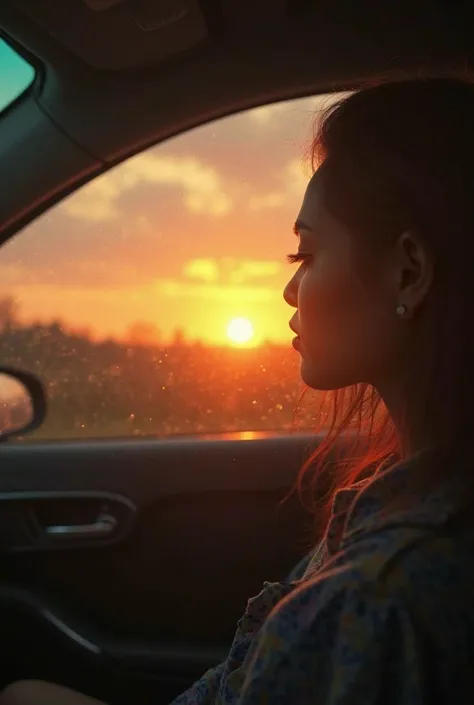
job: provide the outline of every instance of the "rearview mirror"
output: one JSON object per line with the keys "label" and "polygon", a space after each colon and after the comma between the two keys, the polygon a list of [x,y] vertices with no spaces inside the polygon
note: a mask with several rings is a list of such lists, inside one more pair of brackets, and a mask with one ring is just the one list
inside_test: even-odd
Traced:
{"label": "rearview mirror", "polygon": [[46,400],[42,383],[33,375],[15,369],[0,366],[0,443],[14,436],[22,435],[35,429],[40,426],[46,416]]}

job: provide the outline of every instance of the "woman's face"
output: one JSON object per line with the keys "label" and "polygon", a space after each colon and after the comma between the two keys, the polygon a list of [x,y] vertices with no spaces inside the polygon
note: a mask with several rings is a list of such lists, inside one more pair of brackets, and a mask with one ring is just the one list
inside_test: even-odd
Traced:
{"label": "woman's face", "polygon": [[385,376],[395,363],[400,350],[401,322],[397,316],[396,284],[393,280],[394,272],[389,252],[363,243],[327,211],[318,192],[318,181],[316,173],[308,186],[295,228],[301,261],[297,270],[285,288],[284,299],[297,310],[289,323],[297,335],[294,345],[301,356],[301,377],[308,386],[322,390],[337,389],[361,382],[366,382],[376,385],[381,376]]}

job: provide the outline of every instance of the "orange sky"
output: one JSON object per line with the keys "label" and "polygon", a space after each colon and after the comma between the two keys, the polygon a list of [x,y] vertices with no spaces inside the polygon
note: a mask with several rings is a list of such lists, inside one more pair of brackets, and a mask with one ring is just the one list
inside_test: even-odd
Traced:
{"label": "orange sky", "polygon": [[287,343],[292,337],[287,324],[292,312],[282,298],[282,290],[293,269],[284,262],[286,253],[294,251],[296,244],[292,229],[310,172],[302,158],[311,136],[314,115],[332,101],[326,97],[292,101],[248,111],[201,127],[149,150],[101,176],[32,223],[0,250],[0,295],[13,295],[18,299],[23,320],[59,318],[72,328],[88,328],[97,336],[125,337],[131,325],[139,321],[167,341],[177,327],[183,329],[186,337],[213,344],[229,342],[226,331],[229,320],[240,316],[250,320],[255,332],[254,345],[264,340]]}

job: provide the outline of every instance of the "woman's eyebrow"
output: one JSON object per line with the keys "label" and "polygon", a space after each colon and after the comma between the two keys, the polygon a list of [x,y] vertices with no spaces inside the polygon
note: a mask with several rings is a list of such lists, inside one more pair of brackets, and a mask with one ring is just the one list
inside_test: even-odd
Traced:
{"label": "woman's eyebrow", "polygon": [[297,219],[294,224],[294,226],[293,230],[295,235],[297,236],[299,235],[301,230],[310,231],[311,233],[312,229],[311,227],[310,227],[301,220]]}

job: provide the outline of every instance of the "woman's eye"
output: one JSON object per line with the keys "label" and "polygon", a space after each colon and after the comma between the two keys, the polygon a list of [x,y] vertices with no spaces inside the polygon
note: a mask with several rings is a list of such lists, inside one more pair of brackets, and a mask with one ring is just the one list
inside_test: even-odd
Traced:
{"label": "woman's eye", "polygon": [[312,255],[305,253],[298,252],[293,254],[288,254],[286,257],[287,261],[291,264],[293,264],[301,262],[307,264],[308,264],[310,259]]}

